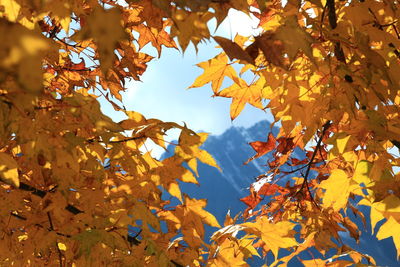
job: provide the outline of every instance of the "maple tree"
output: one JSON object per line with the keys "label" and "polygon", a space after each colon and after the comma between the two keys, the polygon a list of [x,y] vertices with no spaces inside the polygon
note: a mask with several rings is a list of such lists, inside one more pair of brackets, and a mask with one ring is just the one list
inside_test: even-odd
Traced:
{"label": "maple tree", "polygon": [[[248,258],[273,254],[275,261],[271,265],[285,265],[297,257],[307,266],[374,264],[374,259],[346,245],[338,232],[344,231],[357,241],[360,233],[349,213],[366,220],[359,206],[370,206],[370,224],[378,239],[391,238],[400,254],[400,193],[397,151],[400,147],[399,86],[400,37],[398,27],[399,3],[388,0],[351,1],[315,0],[304,1],[216,0],[190,1],[172,0],[52,0],[46,1],[0,0],[0,29],[2,40],[0,47],[0,133],[1,227],[0,260],[2,265],[128,266],[216,266],[245,265]],[[208,138],[206,133],[196,133],[179,124],[146,118],[137,112],[125,110],[121,94],[128,78],[139,81],[153,57],[141,50],[147,45],[153,46],[160,57],[163,47],[186,49],[190,43],[196,45],[212,37],[222,49],[221,53],[198,66],[205,70],[190,87],[200,87],[210,82],[215,96],[232,98],[230,114],[234,120],[247,103],[261,109],[270,109],[276,122],[281,125],[279,135],[250,143],[257,153],[245,163],[267,154],[271,156],[267,163],[269,170],[258,177],[259,186],[250,185],[250,194],[241,200],[248,206],[241,221],[227,215],[222,229],[213,215],[205,210],[206,200],[197,200],[181,193],[179,181],[196,183],[198,161],[217,167],[215,160],[199,146]],[[215,18],[219,26],[231,8],[256,16],[262,31],[258,36],[235,36],[234,40],[211,35],[207,22]],[[165,136],[169,129],[180,129],[180,136],[173,156],[159,161],[142,149],[148,139],[165,148]],[[126,114],[126,119],[116,123],[100,111],[99,96],[104,97],[116,110]],[[204,240],[204,224],[221,228],[213,234],[211,245]],[[167,193],[180,202],[176,205],[165,199]],[[302,252],[314,253],[314,259],[302,258]],[[222,89],[224,78],[229,78],[233,84]],[[254,75],[252,82],[242,77],[244,73]],[[304,152],[305,158],[299,158],[295,150]],[[280,250],[290,253],[280,258]],[[376,230],[375,225],[383,220],[383,224]]]}

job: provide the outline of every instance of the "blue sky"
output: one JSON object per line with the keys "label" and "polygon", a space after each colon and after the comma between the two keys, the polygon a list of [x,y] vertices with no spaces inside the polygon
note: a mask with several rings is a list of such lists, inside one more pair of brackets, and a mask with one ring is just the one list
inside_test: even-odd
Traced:
{"label": "blue sky", "polygon": [[[140,112],[147,118],[156,118],[165,121],[173,121],[181,124],[185,122],[190,129],[197,131],[203,131],[213,134],[220,134],[232,126],[241,126],[248,127],[261,120],[272,118],[269,112],[261,111],[247,104],[241,115],[232,122],[229,115],[230,99],[217,97],[213,98],[210,86],[199,88],[187,89],[203,71],[195,64],[209,59],[221,52],[221,48],[216,48],[216,44],[213,40],[199,45],[198,55],[191,44],[184,53],[175,49],[163,48],[161,57],[155,59],[149,63],[147,70],[141,78],[142,82],[133,81],[126,84],[128,89],[123,95],[124,104],[127,109]],[[229,38],[233,38],[237,32],[242,35],[256,34],[255,30],[258,20],[238,11],[231,10],[227,19],[221,24],[216,33],[212,33],[215,26],[215,20],[209,23],[212,34]],[[117,121],[124,118],[123,114],[113,111],[113,107],[101,100],[103,111]],[[156,51],[149,46],[144,51],[156,57]],[[172,134],[171,139],[176,138],[176,134]],[[226,86],[230,84],[227,78]]]}

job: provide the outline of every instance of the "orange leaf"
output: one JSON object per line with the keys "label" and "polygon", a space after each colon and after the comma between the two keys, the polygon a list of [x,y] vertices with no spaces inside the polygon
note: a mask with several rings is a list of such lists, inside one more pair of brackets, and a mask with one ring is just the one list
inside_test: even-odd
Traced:
{"label": "orange leaf", "polygon": [[272,133],[269,133],[267,142],[258,141],[252,142],[249,143],[252,148],[257,152],[256,155],[255,155],[250,158],[244,163],[245,165],[256,158],[260,157],[264,155],[270,151],[275,148],[276,140]]}
{"label": "orange leaf", "polygon": [[274,195],[279,189],[281,187],[276,184],[273,184],[265,183],[260,189],[258,192],[258,194],[263,195]]}
{"label": "orange leaf", "polygon": [[254,209],[258,204],[261,200],[262,199],[257,193],[253,191],[251,194],[245,197],[240,199],[241,201],[247,205],[250,209]]}

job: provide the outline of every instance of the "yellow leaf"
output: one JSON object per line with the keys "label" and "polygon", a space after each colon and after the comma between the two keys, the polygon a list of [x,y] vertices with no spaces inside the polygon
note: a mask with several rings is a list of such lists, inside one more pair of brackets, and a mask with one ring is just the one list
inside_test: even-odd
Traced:
{"label": "yellow leaf", "polygon": [[378,210],[384,212],[396,213],[400,213],[400,199],[396,196],[394,195],[390,195],[384,199],[380,202],[376,203],[374,203],[374,207]]}
{"label": "yellow leaf", "polygon": [[17,1],[13,0],[0,0],[0,6],[3,6],[3,13],[1,10],[0,13],[1,15],[5,16],[8,20],[12,22],[16,22],[20,12],[21,6]]}
{"label": "yellow leaf", "polygon": [[185,206],[185,210],[193,212],[199,216],[200,216],[203,221],[209,225],[213,227],[221,227],[217,220],[216,220],[215,216],[208,212],[208,211],[204,210],[204,208],[207,204],[207,201],[204,199],[196,200],[198,199],[191,199],[187,196],[185,196],[185,200],[184,202]]}
{"label": "yellow leaf", "polygon": [[229,266],[237,267],[241,266],[247,266],[247,264],[244,260],[245,255],[244,254],[245,250],[241,245],[234,241],[227,238],[219,244],[218,248],[218,252],[216,253],[215,257],[211,259],[208,265],[212,267]]}
{"label": "yellow leaf", "polygon": [[381,240],[387,238],[392,237],[397,250],[397,257],[399,257],[400,253],[400,222],[396,221],[391,215],[388,220],[381,226],[376,236],[378,240]]}
{"label": "yellow leaf", "polygon": [[211,81],[213,93],[217,94],[220,88],[225,77],[228,77],[232,79],[237,76],[236,72],[232,66],[228,63],[228,59],[226,55],[221,53],[215,57],[207,61],[197,64],[197,66],[204,69],[204,73],[198,77],[197,77],[195,81],[189,88],[199,87],[203,86]]}
{"label": "yellow leaf", "polygon": [[181,191],[178,184],[174,182],[168,185],[168,192],[173,196],[177,198],[183,203],[182,194],[181,196]]}
{"label": "yellow leaf", "polygon": [[198,184],[198,181],[197,180],[191,171],[187,170],[186,170],[184,174],[180,177],[183,182],[190,183]]}
{"label": "yellow leaf", "polygon": [[232,98],[232,102],[230,108],[230,114],[232,121],[240,114],[244,107],[247,102],[257,108],[263,109],[263,105],[261,101],[262,91],[265,83],[265,79],[262,75],[255,83],[248,85],[243,79],[239,78],[234,78],[234,84],[223,90],[217,96]]}
{"label": "yellow leaf", "polygon": [[384,219],[384,217],[380,211],[376,209],[376,204],[378,203],[373,203],[375,204],[372,204],[370,212],[371,224],[372,233],[374,233],[375,227],[378,222]]}
{"label": "yellow leaf", "polygon": [[381,204],[379,203],[371,203],[371,201],[365,198],[364,198],[357,204],[362,205],[371,206],[370,214],[371,224],[372,233],[374,233],[374,230],[377,223],[385,218],[382,214],[383,213],[376,208]]}
{"label": "yellow leaf", "polygon": [[199,133],[195,134],[195,133],[189,131],[183,130],[180,135],[179,140],[180,145],[175,148],[175,153],[179,156],[186,160],[187,160],[189,166],[198,176],[197,169],[197,159],[204,163],[217,168],[221,170],[217,164],[214,158],[206,151],[199,148],[199,146],[207,139],[208,133]]}
{"label": "yellow leaf", "polygon": [[25,6],[25,2],[21,7],[21,1],[11,0],[0,0],[0,17],[2,17],[6,18],[10,21],[13,22],[17,22],[22,25],[31,30],[33,30],[35,26],[36,20],[37,22],[36,17],[32,16],[26,16],[29,11],[26,9],[29,9]]}
{"label": "yellow leaf", "polygon": [[357,162],[357,163],[353,177],[353,180],[360,184],[363,183],[368,187],[369,186],[374,185],[370,183],[373,183],[369,177],[369,173],[371,169],[372,165],[370,162],[364,160]]}
{"label": "yellow leaf", "polygon": [[8,184],[10,184],[18,188],[20,183],[19,180],[18,167],[17,163],[12,157],[5,153],[1,152],[0,153],[0,179],[4,182]]}
{"label": "yellow leaf", "polygon": [[69,32],[70,25],[71,21],[71,17],[68,16],[60,19],[60,24],[63,30],[67,33]]}
{"label": "yellow leaf", "polygon": [[133,111],[125,111],[126,115],[130,118],[129,119],[123,120],[118,123],[126,130],[131,130],[136,128],[145,124],[147,120],[146,119],[141,113]]}
{"label": "yellow leaf", "polygon": [[295,232],[292,228],[296,225],[288,221],[284,221],[276,223],[272,223],[266,216],[256,218],[258,219],[254,223],[250,222],[241,224],[241,226],[246,227],[246,231],[255,232],[261,235],[262,241],[269,247],[276,258],[278,257],[278,253],[280,248],[288,248],[298,245],[294,237]]}
{"label": "yellow leaf", "polygon": [[348,199],[350,191],[350,180],[347,175],[344,171],[339,169],[332,170],[330,177],[326,180],[322,181],[320,185],[321,188],[326,189],[325,193],[323,197],[323,207],[326,208],[331,207],[336,211],[338,211],[346,206]]}
{"label": "yellow leaf", "polygon": [[320,259],[313,259],[311,260],[302,260],[301,263],[303,263],[305,267],[326,267],[326,262],[324,260]]}
{"label": "yellow leaf", "polygon": [[307,260],[303,260],[301,261],[304,266],[307,267],[325,267],[327,266],[325,261],[321,259],[316,258],[318,259]]}
{"label": "yellow leaf", "polygon": [[348,141],[351,136],[346,134],[347,133],[341,132],[343,133],[339,133],[336,138],[336,145],[338,149],[339,153],[343,154],[342,153],[344,152]]}
{"label": "yellow leaf", "polygon": [[252,255],[260,257],[259,253],[253,245],[254,239],[252,238],[248,238],[244,237],[239,240],[239,246],[243,252],[243,253],[246,259],[247,258],[254,256]]}
{"label": "yellow leaf", "polygon": [[393,195],[389,195],[388,197],[379,202],[372,203],[371,208],[371,226],[373,231],[377,223],[378,222],[385,218],[393,217],[397,220],[400,220],[400,199],[397,197]]}

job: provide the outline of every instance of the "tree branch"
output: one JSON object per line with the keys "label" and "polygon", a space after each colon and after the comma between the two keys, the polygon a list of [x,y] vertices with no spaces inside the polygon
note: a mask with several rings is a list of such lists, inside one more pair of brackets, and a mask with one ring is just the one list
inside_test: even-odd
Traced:
{"label": "tree branch", "polygon": [[[63,266],[62,261],[62,253],[59,247],[58,246],[58,241],[56,240],[55,244],[57,252],[58,252],[59,262],[59,266],[61,267]],[[50,230],[53,231],[54,231],[54,228],[50,212],[47,212],[48,222],[49,220]]]}
{"label": "tree branch", "polygon": [[322,131],[318,140],[315,148],[309,162],[307,166],[306,172],[303,178],[304,179],[302,184],[300,188],[294,195],[295,196],[301,192],[302,192],[304,188],[306,188],[311,200],[318,209],[320,205],[318,205],[313,197],[309,186],[308,179],[310,173],[311,167],[314,163],[314,160],[317,154],[321,147],[323,137],[324,137],[326,131],[329,127],[331,125],[331,121],[327,121],[323,126]]}
{"label": "tree branch", "polygon": [[[23,182],[20,182],[20,186],[18,189],[25,191],[29,191],[33,194],[38,196],[42,198],[44,198],[48,192],[43,190],[38,189],[27,184]],[[54,231],[57,235],[62,236],[69,238],[73,237],[70,235],[58,232],[55,231],[54,228],[49,212],[47,212],[48,219],[49,219],[50,226],[51,227],[47,228],[40,224],[34,224],[37,226],[41,228],[47,229],[49,231]],[[75,215],[80,214],[78,213],[83,213],[85,212],[81,210],[74,206],[70,204],[68,204],[65,208],[66,210]],[[138,236],[133,236],[127,235],[127,240],[130,244],[134,245],[138,245],[142,242],[136,238]],[[27,218],[15,212],[10,212],[10,215],[21,220],[27,221]],[[53,187],[49,192],[54,189]]]}

